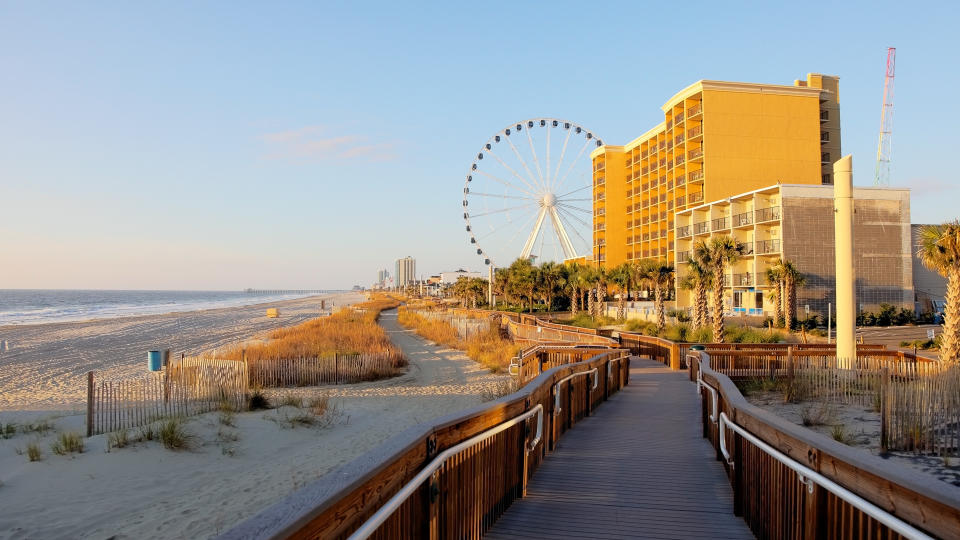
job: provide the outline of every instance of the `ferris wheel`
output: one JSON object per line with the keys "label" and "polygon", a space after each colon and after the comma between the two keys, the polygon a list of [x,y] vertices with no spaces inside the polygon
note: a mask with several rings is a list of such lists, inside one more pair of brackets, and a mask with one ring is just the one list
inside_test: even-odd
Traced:
{"label": "ferris wheel", "polygon": [[549,118],[536,118],[514,124],[498,132],[483,145],[472,163],[464,185],[463,214],[471,245],[488,265],[507,266],[516,258],[528,258],[536,262],[565,260],[589,253],[592,243],[592,168],[589,155],[593,148],[602,146],[602,141],[591,132],[569,121]]}

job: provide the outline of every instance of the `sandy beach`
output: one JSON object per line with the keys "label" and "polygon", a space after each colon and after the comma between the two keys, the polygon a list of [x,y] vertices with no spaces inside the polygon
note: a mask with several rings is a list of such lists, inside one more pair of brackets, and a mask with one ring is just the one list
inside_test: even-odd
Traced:
{"label": "sandy beach", "polygon": [[[0,410],[69,411],[80,410],[86,398],[83,376],[88,371],[95,370],[99,379],[110,380],[142,375],[145,371],[146,351],[156,349],[170,349],[173,354],[194,354],[230,344],[279,327],[294,325],[318,316],[321,310],[320,302],[325,299],[328,310],[332,304],[340,306],[364,301],[361,293],[343,293],[239,307],[85,321],[29,325],[0,326],[0,339],[9,341],[10,350],[0,352]],[[265,307],[279,307],[280,317],[273,320],[265,317]]]}
{"label": "sandy beach", "polygon": [[[215,412],[188,419],[187,428],[195,438],[191,450],[167,451],[157,441],[137,443],[107,452],[107,435],[87,438],[85,453],[68,456],[54,455],[49,448],[55,434],[19,434],[8,440],[0,440],[0,539],[53,538],[206,538],[216,535],[307,483],[317,479],[410,426],[489,399],[501,391],[509,376],[492,375],[458,351],[443,349],[398,326],[394,310],[382,314],[381,323],[411,362],[406,374],[391,379],[363,384],[274,390],[269,393],[276,400],[291,393],[302,396],[330,395],[333,409],[317,425],[294,427],[283,420],[300,412],[292,407],[237,414],[233,426],[223,426]],[[80,430],[83,415],[53,416],[57,430]],[[44,451],[43,461],[31,462],[21,453],[28,442],[36,442]],[[39,413],[0,412],[0,422],[31,420]],[[139,352],[129,369],[142,369]],[[234,339],[233,329],[214,341]],[[56,405],[52,398],[44,404]],[[302,307],[308,312],[309,300]]]}

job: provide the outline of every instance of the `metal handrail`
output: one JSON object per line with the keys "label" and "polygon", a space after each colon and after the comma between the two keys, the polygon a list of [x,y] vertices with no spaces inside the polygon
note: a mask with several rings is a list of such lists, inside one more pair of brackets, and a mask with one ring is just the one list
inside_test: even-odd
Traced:
{"label": "metal handrail", "polygon": [[512,419],[498,425],[452,447],[442,452],[401,489],[348,538],[352,540],[362,540],[370,537],[376,530],[383,523],[431,476],[435,474],[450,457],[495,435],[537,414],[537,429],[535,439],[524,449],[529,453],[538,445],[542,437],[543,427],[543,407],[540,403],[530,410]]}
{"label": "metal handrail", "polygon": [[733,460],[727,448],[725,428],[728,426],[755,446],[797,473],[799,481],[807,487],[808,493],[813,493],[815,483],[900,534],[909,538],[926,539],[933,538],[873,504],[826,477],[792,459],[774,448],[731,420],[724,412],[718,412],[718,390],[702,380],[702,370],[698,368],[698,389],[702,386],[711,391],[713,398],[711,421],[719,424],[719,439],[720,451],[728,465],[733,467]]}
{"label": "metal handrail", "polygon": [[557,345],[537,344],[523,351],[518,355],[512,358],[507,372],[512,375],[518,375],[523,364],[523,360],[541,350],[542,349],[564,349],[587,350],[600,349],[609,350],[610,347],[603,345],[591,345],[587,344],[569,345]]}
{"label": "metal handrail", "polygon": [[612,375],[612,366],[613,362],[618,361],[622,361],[626,356],[622,354],[620,354],[622,355],[615,358],[609,360],[607,364],[607,377],[608,381],[609,379]]}
{"label": "metal handrail", "polygon": [[743,437],[775,459],[797,473],[801,483],[805,484],[809,493],[813,492],[814,484],[817,484],[878,521],[897,533],[909,538],[928,539],[933,538],[926,534],[813,470],[795,461],[772,447],[729,419],[726,414],[720,412],[720,431],[721,451],[730,464],[730,458],[725,446],[724,427],[728,426]]}
{"label": "metal handrail", "polygon": [[560,397],[559,386],[563,383],[575,377],[587,374],[593,374],[593,385],[590,392],[595,391],[598,386],[598,368],[593,368],[593,369],[572,374],[562,379],[554,384],[555,403],[554,412],[554,416],[559,415],[561,410],[560,403]]}

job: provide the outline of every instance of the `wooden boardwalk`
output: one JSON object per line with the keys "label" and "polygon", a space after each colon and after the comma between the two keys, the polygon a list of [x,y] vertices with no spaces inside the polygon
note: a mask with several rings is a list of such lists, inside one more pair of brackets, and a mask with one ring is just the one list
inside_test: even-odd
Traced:
{"label": "wooden boardwalk", "polygon": [[662,364],[647,360],[632,359],[629,385],[597,409],[593,416],[580,422],[559,441],[558,449],[549,455],[530,482],[527,497],[514,503],[488,533],[489,538],[754,538],[745,522],[733,514],[732,490],[712,447],[701,435],[700,409],[694,386],[684,372],[671,371]]}

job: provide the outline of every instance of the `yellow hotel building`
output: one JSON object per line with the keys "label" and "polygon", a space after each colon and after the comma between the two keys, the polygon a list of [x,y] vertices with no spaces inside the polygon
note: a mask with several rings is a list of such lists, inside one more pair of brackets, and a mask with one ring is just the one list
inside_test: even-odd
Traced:
{"label": "yellow hotel building", "polygon": [[664,121],[624,146],[603,146],[592,152],[594,213],[592,258],[608,267],[645,258],[660,258],[676,265],[675,251],[675,213],[777,184],[810,185],[831,184],[832,162],[840,158],[840,137],[838,77],[808,73],[806,80],[796,80],[792,86],[701,80],[678,92],[663,105]]}

